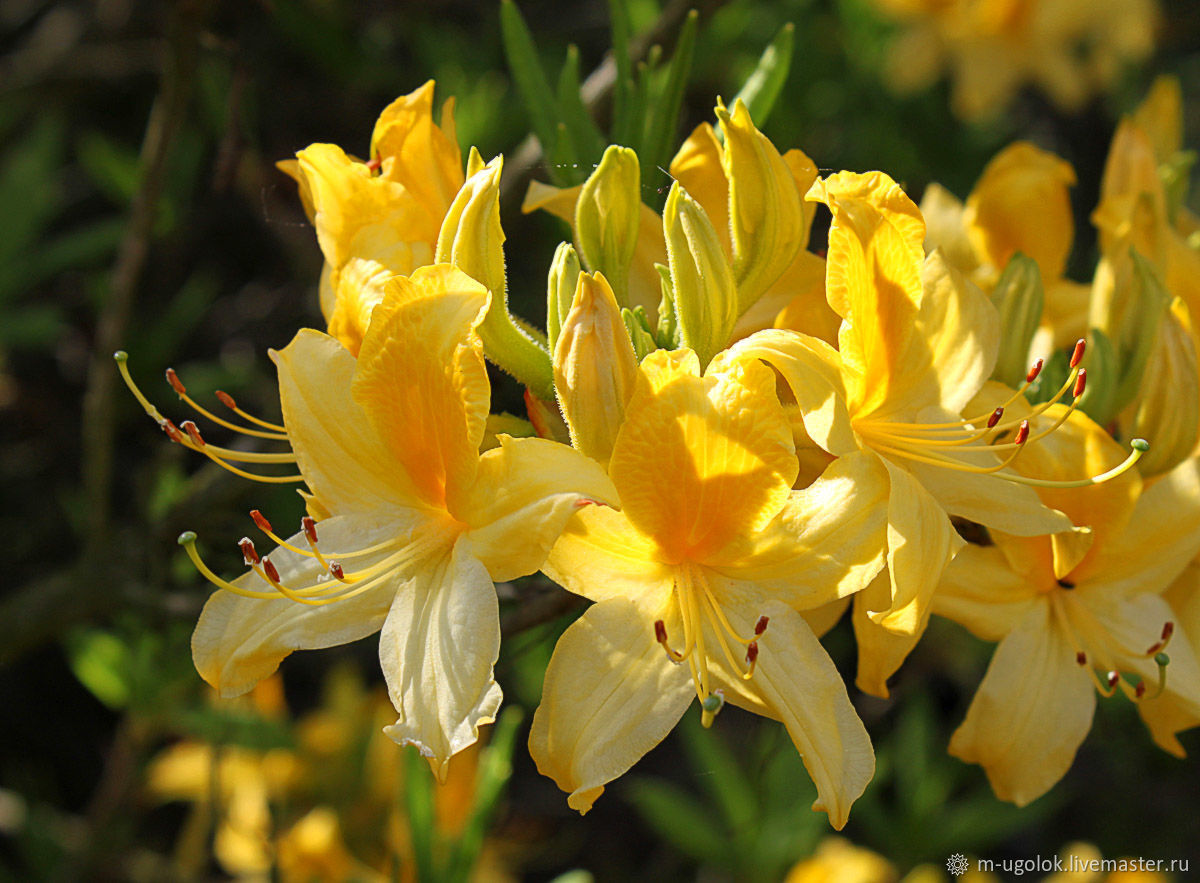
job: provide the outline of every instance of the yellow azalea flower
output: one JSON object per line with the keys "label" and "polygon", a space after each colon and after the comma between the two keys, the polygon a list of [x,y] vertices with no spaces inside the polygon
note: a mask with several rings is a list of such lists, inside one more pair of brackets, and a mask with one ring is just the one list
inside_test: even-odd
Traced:
{"label": "yellow azalea flower", "polygon": [[962,543],[950,521],[950,514],[1024,535],[1070,530],[1066,516],[1045,507],[1031,490],[993,475],[1002,465],[996,454],[1009,454],[1018,446],[982,444],[990,432],[1017,428],[1018,421],[981,416],[965,422],[958,417],[990,375],[998,343],[997,316],[987,298],[937,253],[923,257],[924,224],[917,208],[891,179],[881,173],[842,173],[816,183],[809,198],[825,201],[834,213],[829,238],[827,292],[830,305],[843,318],[837,351],[817,338],[783,331],[762,331],[731,347],[729,359],[763,359],[780,371],[795,395],[808,437],[823,450],[841,459],[862,452],[854,461],[860,475],[882,476],[888,487],[887,571],[855,601],[860,654],[859,687],[886,696],[886,680],[922,634],[938,577]]}
{"label": "yellow azalea flower", "polygon": [[568,805],[585,813],[604,789],[671,731],[694,697],[700,698],[706,722],[724,701],[783,722],[818,788],[816,804],[839,829],[873,773],[873,751],[838,673],[798,610],[814,608],[859,590],[883,565],[883,476],[854,470],[854,456],[841,459],[805,490],[791,490],[798,468],[788,421],[776,396],[774,374],[763,365],[723,363],[719,357],[702,376],[696,354],[688,350],[653,352],[643,360],[608,467],[623,509],[587,507],[556,543],[543,570],[561,585],[596,602],[562,636],[551,659],[530,736],[530,751],[539,768],[569,794]]}
{"label": "yellow azalea flower", "polygon": [[[1108,697],[1119,691],[1136,701],[1161,691],[1190,716],[1200,713],[1200,666],[1176,615],[1160,595],[1200,550],[1200,463],[1191,459],[1144,489],[1134,470],[1096,487],[1040,490],[1047,503],[1069,514],[1086,531],[1050,537],[1018,537],[992,530],[990,546],[969,545],[951,564],[934,600],[934,611],[966,626],[980,638],[1000,642],[965,719],[952,738],[950,752],[961,759],[982,764],[998,797],[1023,806],[1047,791],[1065,774],[1091,725],[1097,691]],[[1037,479],[1058,479],[1086,464],[1091,471],[1112,468],[1122,459],[1122,450],[1102,429],[1080,413],[1065,415],[1060,405],[1032,418],[1035,430],[1066,415],[1062,428],[1016,460],[1013,467]],[[1170,666],[1161,670],[1154,658],[1170,639]],[[990,387],[983,396],[988,404],[1005,394]]]}
{"label": "yellow azalea flower", "polygon": [[[743,103],[737,101],[732,111],[718,105],[717,114],[725,141],[708,122],[695,127],[669,165],[670,176],[700,205],[714,227],[739,288],[740,320],[733,333],[736,338],[770,326],[785,309],[790,328],[799,323],[802,331],[833,337],[837,324],[823,298],[824,261],[805,249],[815,210],[801,200],[817,176],[816,164],[800,150],[793,149],[781,154],[754,125]],[[629,306],[642,306],[652,318],[660,301],[661,283],[654,264],[668,264],[662,219],[643,203],[628,280]],[[560,189],[533,181],[524,201],[523,211],[546,210],[576,227],[576,204],[583,186]]]}
{"label": "yellow azalea flower", "polygon": [[314,225],[325,260],[321,281],[321,307],[328,323],[328,332],[357,354],[373,308],[382,297],[383,285],[390,276],[411,274],[416,268],[432,263],[442,221],[465,179],[453,116],[453,98],[443,105],[440,126],[433,121],[433,80],[393,102],[380,115],[372,135],[368,160],[356,160],[336,145],[316,143],[297,153],[297,159],[278,163],[281,169],[297,180],[305,210]]}
{"label": "yellow azalea flower", "polygon": [[[1138,708],[1157,745],[1166,751],[1181,758],[1187,755],[1176,735],[1180,732],[1200,725],[1200,719],[1195,708],[1180,700],[1172,692],[1164,692],[1160,695],[1144,697]],[[1172,660],[1178,651],[1178,642],[1187,641],[1193,654],[1200,659],[1200,561],[1192,560],[1163,595],[1183,635],[1172,642]]]}
{"label": "yellow azalea flower", "polygon": [[837,837],[829,837],[822,841],[812,856],[796,864],[785,877],[784,883],[896,883],[900,876],[887,860],[877,854]]}
{"label": "yellow azalea flower", "polygon": [[1025,83],[1035,83],[1056,103],[1068,111],[1079,109],[1089,97],[1108,88],[1126,62],[1139,60],[1151,54],[1159,12],[1156,0],[874,0],[879,9],[906,27],[890,47],[885,82],[897,92],[904,93],[926,88],[946,69],[953,80],[952,106],[956,114],[969,120],[999,114]]}
{"label": "yellow azalea flower", "polygon": [[1068,189],[1077,180],[1070,163],[1027,142],[1016,142],[1000,151],[988,164],[964,204],[937,183],[928,186],[919,205],[927,224],[926,251],[940,248],[952,264],[990,294],[1010,259],[1019,252],[1037,261],[1045,293],[1041,334],[1034,347],[1065,348],[1087,333],[1089,287],[1067,279],[1063,274],[1073,245],[1074,225]]}
{"label": "yellow azalea flower", "polygon": [[[380,631],[380,660],[399,719],[387,731],[399,743],[417,745],[442,777],[450,757],[476,740],[478,727],[493,720],[502,695],[491,674],[500,640],[494,580],[510,580],[537,570],[562,529],[582,502],[616,498],[602,469],[570,448],[544,439],[499,437],[500,446],[479,454],[489,409],[490,389],[477,328],[488,307],[490,293],[477,282],[449,265],[434,265],[388,282],[357,359],[332,336],[303,329],[289,346],[276,354],[284,425],[276,437],[286,439],[316,505],[330,516],[316,524],[311,518],[290,541],[276,536],[261,515],[256,519],[280,548],[260,559],[249,539],[241,544],[251,572],[232,583],[219,579],[199,559],[192,535],[180,538],[199,569],[220,588],[206,603],[193,638],[193,656],[199,673],[225,696],[244,692],[273,671],[292,650],[337,645]],[[227,459],[286,456],[246,454],[197,442],[175,429],[181,440],[228,466]]]}

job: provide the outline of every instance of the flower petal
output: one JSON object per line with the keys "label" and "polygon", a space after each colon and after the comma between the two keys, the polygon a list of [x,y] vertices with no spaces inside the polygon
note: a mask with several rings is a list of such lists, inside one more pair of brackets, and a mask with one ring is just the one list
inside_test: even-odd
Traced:
{"label": "flower petal", "polygon": [[[280,662],[294,650],[324,648],[354,641],[380,630],[399,582],[400,576],[383,580],[364,593],[322,606],[306,605],[280,596],[276,599],[247,598],[222,589],[212,594],[205,605],[191,640],[195,667],[204,679],[225,697],[243,694],[276,670]],[[341,558],[347,572],[366,569],[400,549],[404,539],[426,523],[425,517],[412,510],[397,510],[391,514],[359,515],[334,517],[319,523],[320,548],[332,558],[388,541],[396,541],[395,547],[351,559]],[[279,548],[269,555],[285,586],[295,589],[325,581],[332,591],[338,586],[318,560]],[[233,582],[241,588],[254,591],[270,590],[270,586],[252,572]],[[302,533],[291,538],[291,544],[305,549],[306,542]]]}
{"label": "flower petal", "polygon": [[1075,652],[1067,636],[1053,623],[1049,602],[1032,605],[1017,627],[999,644],[963,722],[952,737],[948,752],[962,760],[983,765],[996,796],[1022,807],[1048,791],[1066,773],[1090,728],[1096,701],[1093,683],[1075,661]]}
{"label": "flower petal", "polygon": [[857,663],[856,686],[865,693],[885,699],[890,696],[886,682],[899,668],[923,635],[928,621],[928,610],[912,634],[898,634],[888,630],[872,621],[869,615],[871,608],[880,609],[890,602],[890,578],[884,571],[869,586],[853,598],[852,621],[857,649]]}
{"label": "flower petal", "polygon": [[858,592],[879,573],[884,563],[887,503],[889,486],[887,474],[877,457],[862,452],[835,459],[816,481],[803,490],[792,492],[779,515],[761,533],[741,535],[705,563],[713,570],[728,579],[753,582],[779,600],[801,611]]}
{"label": "flower petal", "polygon": [[869,611],[871,619],[889,630],[908,635],[914,634],[924,620],[927,608],[945,568],[964,543],[955,531],[945,511],[908,471],[884,458],[880,458],[887,469],[891,482],[888,507],[888,545],[887,562],[892,588],[889,608]]}
{"label": "flower petal", "polygon": [[984,640],[999,641],[1018,625],[1039,596],[1038,587],[1013,570],[1000,547],[969,544],[960,551],[946,569],[933,600],[933,612],[960,624]]}
{"label": "flower petal", "polygon": [[396,723],[386,728],[387,734],[401,745],[414,744],[428,759],[440,781],[444,781],[450,757],[477,741],[479,726],[493,722],[503,694],[493,678],[493,666],[498,656],[500,640],[498,604],[494,586],[485,568],[474,556],[469,538],[460,537],[451,549],[444,549],[425,561],[398,589],[381,631],[379,653],[391,700],[399,713]]}
{"label": "flower petal", "polygon": [[[765,712],[783,722],[818,790],[813,809],[827,811],[831,825],[839,830],[845,825],[851,805],[863,792],[874,774],[874,755],[867,732],[852,705],[839,672],[801,615],[780,602],[770,601],[762,610],[771,620],[763,639],[755,673],[748,681],[717,668],[730,702],[761,714]],[[733,626],[748,632],[753,621],[733,619]]]}
{"label": "flower petal", "polygon": [[278,368],[281,409],[300,471],[312,492],[325,508],[336,514],[418,504],[417,490],[401,470],[396,469],[390,452],[359,404],[351,396],[352,381],[357,364],[353,356],[334,338],[310,329],[301,329],[287,348],[270,353]]}
{"label": "flower petal", "polygon": [[501,434],[499,447],[486,452],[480,459],[475,481],[460,505],[451,508],[458,519],[470,525],[469,535],[477,555],[496,582],[510,580],[538,570],[569,520],[580,510],[582,504],[616,505],[617,493],[599,465],[566,445],[540,438],[513,438]]}
{"label": "flower petal", "polygon": [[569,793],[568,805],[585,814],[608,783],[623,774],[672,729],[695,696],[687,667],[670,663],[655,640],[651,620],[629,601],[614,598],[594,605],[561,636],[547,669],[540,704],[534,715],[528,747],[538,769]]}
{"label": "flower petal", "polygon": [[419,269],[410,277],[397,277],[386,283],[384,299],[376,309],[359,355],[352,393],[384,441],[396,466],[407,475],[426,504],[443,509],[449,496],[469,487],[473,480],[490,405],[490,389],[480,340],[474,330],[485,314],[490,299],[486,288],[459,270],[444,263]]}
{"label": "flower petal", "polygon": [[640,366],[636,389],[626,409],[626,418],[615,443],[609,471],[621,497],[622,510],[634,526],[655,540],[674,563],[687,557],[699,562],[740,534],[760,530],[782,509],[798,470],[790,426],[776,396],[774,373],[751,361],[700,377],[696,357],[689,349],[670,353],[660,350],[648,355]]}

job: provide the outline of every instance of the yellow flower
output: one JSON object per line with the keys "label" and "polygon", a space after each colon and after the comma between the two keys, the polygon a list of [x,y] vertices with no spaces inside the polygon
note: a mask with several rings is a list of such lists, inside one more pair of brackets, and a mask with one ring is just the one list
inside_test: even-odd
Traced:
{"label": "yellow flower", "polygon": [[952,106],[956,114],[969,120],[999,114],[1024,83],[1035,83],[1068,112],[1079,108],[1089,97],[1109,87],[1125,62],[1146,58],[1153,49],[1159,7],[1154,0],[875,0],[875,6],[908,27],[890,48],[885,81],[899,93],[927,88],[946,68],[953,80]]}
{"label": "yellow flower", "polygon": [[[1191,459],[1142,491],[1142,482],[1132,470],[1098,487],[1040,490],[1047,503],[1063,511],[1085,530],[1051,537],[1016,537],[993,530],[991,546],[968,546],[950,566],[934,600],[934,611],[966,626],[980,638],[1000,642],[965,719],[952,738],[949,752],[965,761],[981,763],[998,797],[1023,806],[1043,794],[1065,774],[1091,725],[1097,691],[1108,697],[1119,691],[1135,701],[1162,691],[1193,719],[1200,710],[1200,666],[1175,614],[1160,595],[1200,550],[1200,463]],[[1121,447],[1083,414],[1073,413],[1055,434],[1017,459],[1014,467],[1032,477],[1055,479],[1074,472],[1082,462],[1094,470],[1110,468],[1122,458]],[[1160,670],[1154,659],[1174,632],[1169,667]],[[1063,416],[1060,405],[1033,419],[1035,428]],[[984,398],[1003,395],[990,388]]]}
{"label": "yellow flower", "polygon": [[810,609],[857,591],[881,569],[883,481],[873,473],[851,480],[853,456],[837,462],[806,490],[792,491],[797,468],[790,427],[776,396],[774,374],[762,365],[715,362],[703,376],[691,350],[657,351],[644,358],[608,467],[623,509],[587,507],[554,546],[543,570],[565,587],[596,602],[561,638],[550,662],[529,742],[537,767],[570,794],[568,805],[585,813],[605,788],[666,735],[697,696],[709,721],[723,700],[784,722],[818,788],[817,803],[839,829],[871,776],[874,764],[868,737],[852,708],[839,674],[797,609]]}
{"label": "yellow flower", "polygon": [[329,324],[327,331],[355,354],[359,350],[373,307],[381,300],[384,282],[392,275],[410,275],[416,268],[432,263],[442,221],[464,181],[461,153],[457,143],[452,98],[443,106],[440,126],[433,121],[433,80],[393,102],[380,115],[372,135],[368,161],[357,160],[333,144],[314,144],[297,153],[297,159],[278,163],[281,169],[297,180],[305,210],[314,225],[326,263],[321,278],[321,308]]}
{"label": "yellow flower", "polygon": [[996,357],[998,333],[996,312],[983,294],[935,252],[925,260],[922,247],[925,229],[920,213],[899,187],[882,173],[842,173],[818,182],[809,196],[827,202],[834,215],[829,237],[827,297],[842,320],[837,351],[817,338],[783,331],[763,331],[731,347],[730,359],[763,359],[780,371],[795,395],[808,436],[823,450],[840,458],[862,452],[854,461],[859,476],[882,476],[887,486],[887,573],[855,600],[860,653],[859,687],[886,696],[886,681],[924,630],[938,577],[962,543],[950,522],[951,514],[1023,535],[1068,530],[1071,523],[1061,514],[1045,508],[1030,489],[994,476],[1003,464],[997,457],[1021,448],[1017,443],[986,444],[989,434],[1018,429],[1019,421],[986,414],[964,421],[958,417],[989,376]]}
{"label": "yellow flower", "polygon": [[895,869],[882,856],[837,837],[828,837],[822,841],[813,855],[796,864],[787,874],[784,883],[895,883],[899,878]]}
{"label": "yellow flower", "polygon": [[312,498],[309,506],[330,515],[285,541],[260,522],[281,548],[260,560],[249,539],[241,543],[252,572],[231,583],[214,576],[197,556],[193,534],[180,539],[198,567],[221,588],[204,606],[193,640],[194,661],[201,675],[224,695],[237,695],[271,673],[292,650],[342,644],[381,630],[380,660],[399,719],[387,731],[399,743],[417,745],[441,778],[452,755],[476,741],[478,727],[493,720],[502,695],[491,674],[500,640],[494,580],[509,580],[538,570],[557,536],[582,502],[613,499],[612,486],[596,464],[563,445],[541,439],[500,437],[500,445],[480,455],[491,392],[476,329],[488,307],[489,292],[458,269],[435,264],[388,282],[357,359],[331,336],[305,329],[276,358],[285,433]]}

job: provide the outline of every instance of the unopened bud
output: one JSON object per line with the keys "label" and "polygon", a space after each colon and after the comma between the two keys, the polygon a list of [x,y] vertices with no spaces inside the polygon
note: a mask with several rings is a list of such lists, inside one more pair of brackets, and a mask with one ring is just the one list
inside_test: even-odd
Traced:
{"label": "unopened bud", "polygon": [[1147,362],[1140,389],[1133,402],[1133,415],[1128,427],[1129,434],[1149,437],[1154,446],[1139,460],[1138,469],[1145,477],[1165,473],[1189,457],[1200,440],[1200,371],[1187,308],[1178,298],[1162,319]]}
{"label": "unopened bud", "polygon": [[1020,386],[1022,376],[1027,376],[1026,369],[1031,341],[1041,321],[1044,302],[1044,293],[1041,275],[1037,262],[1024,254],[1016,253],[1009,261],[991,293],[991,299],[1000,316],[1001,342],[992,378],[1013,387]]}
{"label": "unopened bud", "polygon": [[575,208],[575,230],[582,257],[590,271],[603,273],[612,286],[617,302],[623,306],[628,305],[627,282],[636,245],[641,207],[641,186],[639,160],[634,150],[611,144],[604,153],[600,163],[582,186]]}
{"label": "unopened bud", "polygon": [[670,268],[674,307],[682,344],[696,352],[702,367],[706,367],[713,357],[728,344],[739,313],[735,281],[718,236],[703,208],[676,182],[672,187],[664,208],[663,223]]}
{"label": "unopened bud", "polygon": [[736,100],[731,114],[721,103],[715,108],[724,140],[722,163],[729,186],[729,209],[733,270],[737,288],[737,315],[744,313],[787,269],[804,243],[806,233],[802,196],[797,190],[791,170],[774,146],[754,125],[744,102]]}
{"label": "unopened bud", "polygon": [[632,344],[636,359],[639,363],[651,352],[658,348],[650,327],[644,308],[639,306],[634,309],[623,308],[621,312],[623,321]]}
{"label": "unopened bud", "polygon": [[572,307],[563,325],[554,354],[555,386],[561,410],[569,429],[573,446],[582,453],[601,462],[606,462],[611,455],[617,433],[624,420],[625,407],[633,391],[637,372],[637,360],[615,297],[603,274],[580,274]]}
{"label": "unopened bud", "polygon": [[581,268],[577,254],[573,246],[564,242],[557,247],[549,270],[547,284],[547,334],[550,352],[554,351],[562,325],[571,307]]}

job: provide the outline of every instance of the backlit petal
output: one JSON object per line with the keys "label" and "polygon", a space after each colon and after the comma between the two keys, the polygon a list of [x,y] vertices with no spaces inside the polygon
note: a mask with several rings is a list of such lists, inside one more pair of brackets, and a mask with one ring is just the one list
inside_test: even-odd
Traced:
{"label": "backlit petal", "polygon": [[962,760],[982,764],[997,797],[1024,806],[1046,792],[1066,773],[1090,728],[1096,700],[1092,682],[1075,661],[1075,651],[1066,636],[1053,624],[1049,603],[1039,603],[1031,607],[1015,630],[1000,643],[962,723],[953,735],[948,752]]}
{"label": "backlit petal", "polygon": [[391,700],[399,713],[396,723],[386,728],[387,735],[402,745],[413,744],[428,758],[439,780],[444,780],[450,757],[477,741],[479,726],[493,722],[503,694],[493,678],[493,667],[499,651],[500,636],[498,605],[493,583],[483,565],[474,557],[470,540],[461,536],[452,548],[441,549],[398,588],[381,631],[379,653]]}
{"label": "backlit petal", "polygon": [[959,623],[984,640],[999,641],[1016,627],[1039,597],[1039,587],[1013,571],[1001,549],[995,546],[966,545],[946,569],[933,600],[932,612]]}
{"label": "backlit petal", "polygon": [[559,639],[547,670],[540,704],[534,716],[528,748],[540,772],[552,778],[569,795],[567,804],[583,814],[588,811],[607,783],[623,774],[672,729],[695,696],[687,666],[672,664],[656,642],[651,620],[633,604],[618,598],[592,605]]}
{"label": "backlit petal", "polygon": [[398,277],[387,283],[384,301],[377,307],[360,353],[353,388],[354,399],[366,412],[397,464],[408,476],[427,505],[444,508],[447,496],[471,486],[490,403],[490,390],[481,344],[475,330],[488,306],[488,290],[462,272],[445,264],[418,269],[411,278]]}
{"label": "backlit petal", "polygon": [[582,504],[616,505],[616,492],[601,466],[565,445],[541,438],[513,438],[501,435],[500,445],[481,456],[478,471],[468,494],[452,510],[456,517],[470,526],[469,534],[476,554],[496,581],[508,581],[538,570],[568,521],[578,512]]}

